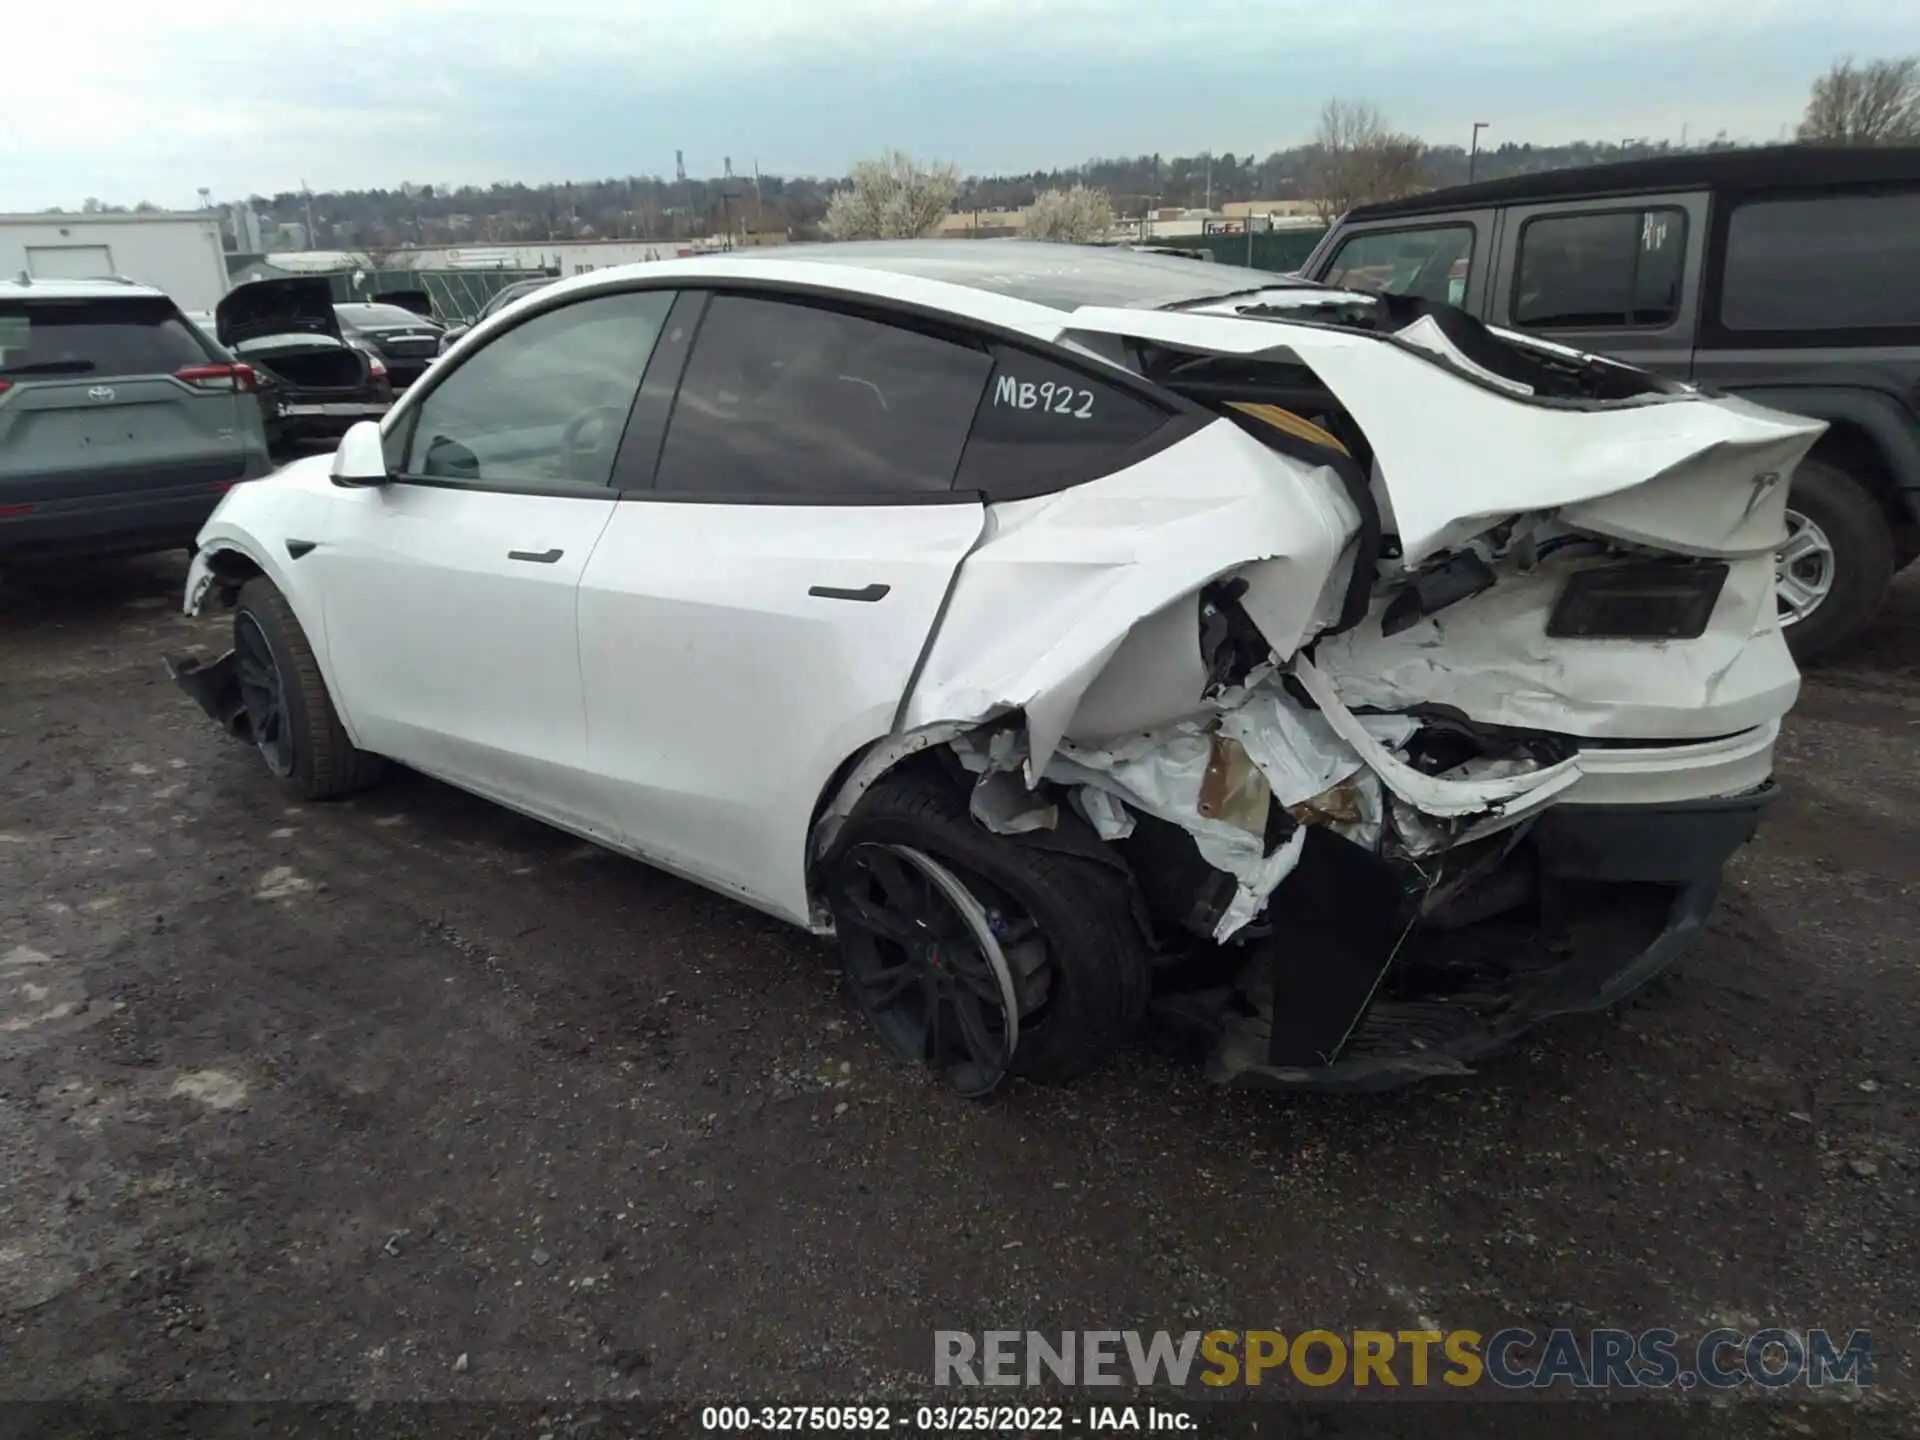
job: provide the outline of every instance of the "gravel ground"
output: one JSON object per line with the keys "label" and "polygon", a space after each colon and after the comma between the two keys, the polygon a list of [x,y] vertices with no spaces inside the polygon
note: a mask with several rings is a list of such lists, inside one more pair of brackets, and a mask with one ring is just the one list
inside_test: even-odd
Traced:
{"label": "gravel ground", "polygon": [[884,1055],[842,995],[826,948],[755,913],[415,776],[338,806],[286,808],[247,749],[222,738],[165,679],[160,652],[222,649],[222,624],[177,615],[181,565],[168,558],[112,564],[0,593],[0,1395],[159,1398],[778,1399],[925,1394],[935,1329],[1397,1328],[1817,1326],[1874,1332],[1880,1385],[1802,1408],[1735,1406],[1764,1433],[1859,1433],[1908,1423],[1920,1292],[1916,933],[1920,933],[1920,577],[1909,577],[1864,642],[1810,678],[1780,755],[1788,795],[1732,872],[1723,909],[1701,951],[1622,1014],[1560,1024],[1469,1080],[1362,1099],[1225,1092],[1150,1050],[1070,1089],[1016,1088],[984,1107],[958,1100]]}

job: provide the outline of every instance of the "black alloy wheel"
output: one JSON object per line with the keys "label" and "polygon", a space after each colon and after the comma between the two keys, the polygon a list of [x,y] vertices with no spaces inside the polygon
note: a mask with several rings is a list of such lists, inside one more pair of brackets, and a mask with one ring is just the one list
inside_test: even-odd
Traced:
{"label": "black alloy wheel", "polygon": [[285,684],[269,643],[252,615],[244,611],[237,613],[234,626],[237,676],[251,736],[273,775],[283,779],[294,773],[295,755]]}
{"label": "black alloy wheel", "polygon": [[963,1095],[980,1098],[997,1088],[1008,1075],[1019,1038],[1019,1008],[1012,976],[991,916],[956,874],[920,850],[897,844],[868,841],[849,850],[839,871],[834,907],[849,986],[888,1046],[904,1059],[933,1065]]}

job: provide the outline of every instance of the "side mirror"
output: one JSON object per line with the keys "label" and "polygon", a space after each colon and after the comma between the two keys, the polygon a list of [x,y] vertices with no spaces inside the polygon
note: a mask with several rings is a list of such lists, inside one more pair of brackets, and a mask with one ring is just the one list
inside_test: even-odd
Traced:
{"label": "side mirror", "polygon": [[439,351],[442,354],[471,329],[471,325],[463,323],[451,326],[444,330],[440,338]]}
{"label": "side mirror", "polygon": [[335,455],[330,473],[333,484],[345,487],[383,486],[389,480],[380,425],[374,421],[360,421],[345,431]]}

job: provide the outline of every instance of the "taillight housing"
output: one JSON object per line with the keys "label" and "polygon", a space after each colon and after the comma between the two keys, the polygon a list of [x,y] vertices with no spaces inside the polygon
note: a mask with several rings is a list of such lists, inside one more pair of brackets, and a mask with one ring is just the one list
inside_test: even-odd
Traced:
{"label": "taillight housing", "polygon": [[387,368],[381,359],[369,353],[367,357],[369,365],[370,377],[377,380],[386,378],[388,373]]}
{"label": "taillight housing", "polygon": [[250,366],[238,363],[185,366],[172,373],[175,378],[197,389],[219,392],[253,392],[257,387],[257,376]]}

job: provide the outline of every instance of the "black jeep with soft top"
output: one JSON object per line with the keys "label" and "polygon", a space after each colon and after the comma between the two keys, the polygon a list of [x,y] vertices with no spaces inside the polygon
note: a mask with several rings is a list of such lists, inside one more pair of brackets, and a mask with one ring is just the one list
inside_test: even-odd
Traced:
{"label": "black jeep with soft top", "polygon": [[1302,270],[1310,279],[1452,303],[1493,324],[1556,340],[1828,423],[1829,429],[1792,477],[1787,539],[1779,561],[1779,615],[1797,658],[1811,660],[1855,635],[1872,617],[1893,574],[1920,555],[1920,148],[1839,149],[1788,146],[1700,152],[1499,179],[1354,209],[1322,239]]}

